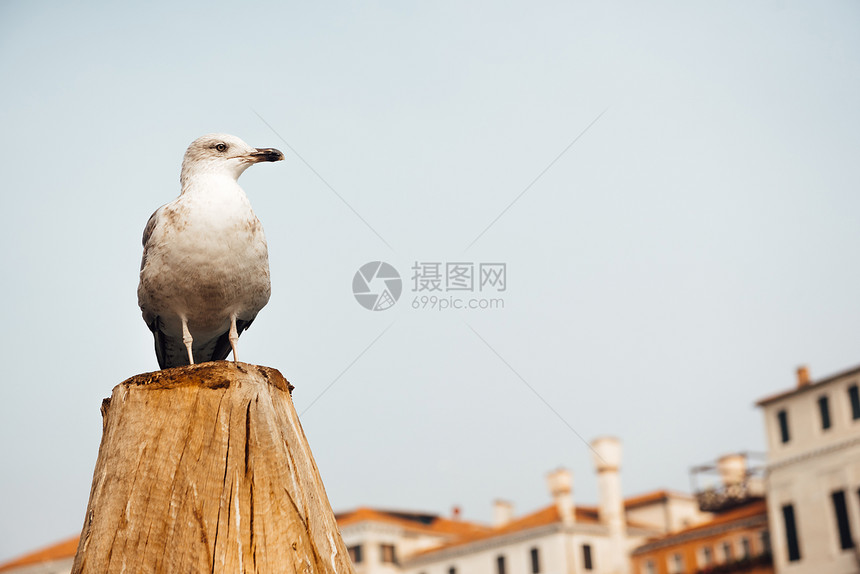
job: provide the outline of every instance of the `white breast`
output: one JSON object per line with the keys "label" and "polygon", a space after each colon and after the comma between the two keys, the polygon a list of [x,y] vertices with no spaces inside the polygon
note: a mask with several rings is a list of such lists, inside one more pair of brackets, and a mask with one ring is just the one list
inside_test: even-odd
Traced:
{"label": "white breast", "polygon": [[229,326],[230,317],[234,312],[239,319],[251,320],[268,301],[270,290],[267,247],[262,227],[244,193],[235,181],[228,178],[207,177],[188,185],[181,196],[158,211],[156,224],[145,247],[145,263],[141,271],[139,298],[145,315],[161,316],[165,333],[181,337],[181,317],[186,316],[193,338],[214,336],[224,332]]}

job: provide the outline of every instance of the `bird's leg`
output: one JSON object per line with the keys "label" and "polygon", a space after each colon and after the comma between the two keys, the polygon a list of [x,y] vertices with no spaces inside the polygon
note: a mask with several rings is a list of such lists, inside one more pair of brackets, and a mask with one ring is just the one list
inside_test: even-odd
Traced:
{"label": "bird's leg", "polygon": [[237,355],[237,342],[239,337],[236,324],[236,314],[231,314],[231,323],[228,337],[232,350],[234,362],[238,362]]}
{"label": "bird's leg", "polygon": [[193,355],[192,350],[192,345],[193,339],[188,328],[187,323],[187,319],[183,316],[181,318],[182,324],[183,338],[183,342],[187,350],[189,360],[189,364],[193,365],[194,363]]}

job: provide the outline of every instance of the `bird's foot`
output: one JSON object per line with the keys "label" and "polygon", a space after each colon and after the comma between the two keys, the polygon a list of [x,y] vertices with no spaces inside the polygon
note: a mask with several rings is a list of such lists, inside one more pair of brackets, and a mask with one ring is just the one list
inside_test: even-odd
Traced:
{"label": "bird's foot", "polygon": [[183,334],[183,342],[187,350],[189,362],[190,365],[195,365],[193,357],[192,348],[193,339],[188,328],[187,324],[187,320],[185,317],[181,317]]}
{"label": "bird's foot", "polygon": [[229,333],[228,337],[232,350],[234,362],[238,362],[237,355],[237,342],[239,337],[236,324],[237,317],[234,313],[231,317],[231,324]]}

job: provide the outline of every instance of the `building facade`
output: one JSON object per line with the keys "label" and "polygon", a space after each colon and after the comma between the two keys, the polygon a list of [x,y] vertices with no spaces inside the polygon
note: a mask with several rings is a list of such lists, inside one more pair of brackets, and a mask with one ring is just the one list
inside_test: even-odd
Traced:
{"label": "building facade", "polygon": [[458,510],[448,519],[434,514],[383,510],[368,508],[360,508],[356,510],[337,514],[336,519],[357,574],[393,574],[402,572],[404,559],[427,550],[439,547],[461,539],[479,536],[493,530],[489,526],[460,519]]}
{"label": "building facade", "polygon": [[0,565],[0,573],[7,574],[69,574],[72,568],[75,554],[78,546],[79,537],[75,536],[6,563]]}
{"label": "building facade", "polygon": [[[705,521],[709,515],[699,511],[697,502],[689,495],[659,491],[626,499],[622,496],[620,475],[621,445],[616,438],[605,437],[592,442],[599,495],[598,505],[584,506],[574,503],[573,476],[569,470],[559,469],[546,476],[551,501],[547,506],[521,516],[516,516],[512,504],[501,500],[494,502],[493,524],[481,524],[462,519],[457,510],[448,518],[432,514],[361,508],[336,515],[339,528],[358,574],[631,574],[629,553],[645,541]],[[7,574],[68,574],[78,541],[74,538],[0,566],[0,572]]]}
{"label": "building facade", "polygon": [[774,573],[769,540],[767,508],[764,499],[759,498],[718,514],[707,522],[648,542],[633,551],[631,555],[633,574],[726,574],[730,573],[769,574]]}
{"label": "building facade", "polygon": [[860,530],[860,366],[813,382],[806,367],[798,369],[796,387],[757,402],[763,412],[768,444],[766,488],[775,565],[778,574],[853,574],[859,571],[857,535]]}
{"label": "building facade", "polygon": [[624,500],[620,481],[621,445],[616,438],[604,437],[592,442],[600,499],[597,506],[580,506],[573,501],[573,474],[562,468],[546,476],[551,504],[523,516],[515,517],[512,505],[504,501],[495,501],[493,525],[483,525],[462,522],[455,516],[450,519],[402,513],[357,511],[338,516],[344,539],[349,548],[359,574],[503,574],[630,574],[629,552],[645,540],[706,519],[693,498],[686,495],[660,491]]}
{"label": "building facade", "polygon": [[[761,467],[749,466],[750,452],[722,456],[714,463],[693,467],[691,471],[700,510],[710,513],[706,522],[688,527],[651,540],[634,550],[631,555],[634,574],[726,574],[730,573],[769,574],[774,573],[769,537],[768,517]],[[713,474],[720,482],[699,487],[698,482],[702,474]]]}

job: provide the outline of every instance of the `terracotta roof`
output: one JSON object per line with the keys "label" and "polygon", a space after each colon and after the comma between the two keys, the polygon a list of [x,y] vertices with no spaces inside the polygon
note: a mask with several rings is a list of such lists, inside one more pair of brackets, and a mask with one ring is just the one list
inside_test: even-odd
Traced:
{"label": "terracotta roof", "polygon": [[831,382],[837,379],[854,375],[860,374],[860,366],[856,366],[810,383],[800,387],[795,387],[789,390],[768,396],[759,400],[755,404],[758,406],[762,406],[790,396],[803,393]]}
{"label": "terracotta roof", "polygon": [[641,554],[651,551],[654,546],[665,547],[688,540],[710,535],[712,529],[722,527],[731,528],[732,523],[745,521],[760,516],[766,520],[767,516],[766,499],[758,498],[744,505],[715,515],[711,520],[679,531],[668,535],[652,539],[633,551],[633,554]]}
{"label": "terracotta roof", "polygon": [[758,515],[767,515],[766,499],[755,499],[749,503],[715,515],[713,519],[707,522],[683,530],[679,533],[685,533],[694,532],[706,529],[711,526],[724,524],[740,520]]}
{"label": "terracotta roof", "polygon": [[[403,511],[375,509],[367,507],[360,507],[351,511],[337,513],[335,517],[340,528],[362,522],[373,521],[396,525],[407,529],[451,538],[452,541],[442,546],[424,551],[422,554],[507,534],[560,522],[561,518],[555,503],[546,507],[513,520],[504,526],[496,528],[469,521],[448,519],[434,514]],[[20,566],[74,557],[77,548],[79,537],[74,537],[43,549],[32,553],[0,566],[0,572]],[[664,500],[673,495],[668,491],[660,490],[630,498],[625,501],[626,508]],[[575,517],[577,523],[599,524],[598,511],[596,507],[576,506]],[[628,521],[628,525],[636,527],[640,525]]]}
{"label": "terracotta roof", "polygon": [[[335,514],[339,528],[364,521],[375,521],[398,525],[404,528],[442,536],[453,537],[468,536],[491,530],[488,526],[466,521],[448,519],[432,514],[383,510],[362,507],[352,511]],[[64,559],[74,558],[80,537],[76,536],[0,565],[0,572],[23,566]]]}
{"label": "terracotta roof", "polygon": [[75,536],[66,540],[25,555],[4,564],[0,565],[0,572],[6,571],[23,566],[74,558],[78,546],[79,536]]}
{"label": "terracotta roof", "polygon": [[[503,536],[517,532],[524,531],[561,522],[561,517],[556,505],[552,504],[534,512],[515,519],[500,527],[486,529],[482,531],[477,531],[462,536],[451,542],[438,547],[424,550],[415,555],[422,556],[447,549],[497,537]],[[597,507],[589,507],[575,506],[575,522],[579,524],[600,524],[599,513]],[[648,528],[637,523],[628,521],[627,526]]]}
{"label": "terracotta roof", "polygon": [[[476,532],[469,535],[462,536],[447,544],[419,552],[415,555],[424,555],[483,540],[505,535],[513,532],[535,528],[562,521],[557,508],[554,504],[514,520],[501,527],[489,529],[483,532]],[[576,508],[576,520],[592,521],[592,516],[579,508]]]}
{"label": "terracotta roof", "polygon": [[477,523],[461,520],[452,520],[432,514],[375,509],[366,507],[361,507],[355,510],[336,514],[335,517],[340,528],[366,521],[374,521],[397,525],[407,529],[420,531],[431,534],[446,535],[463,535],[490,530],[489,527]]}
{"label": "terracotta roof", "polygon": [[692,496],[688,494],[665,490],[658,490],[627,498],[624,502],[625,508],[629,508],[654,503],[667,501],[672,498],[680,498],[692,500]]}

